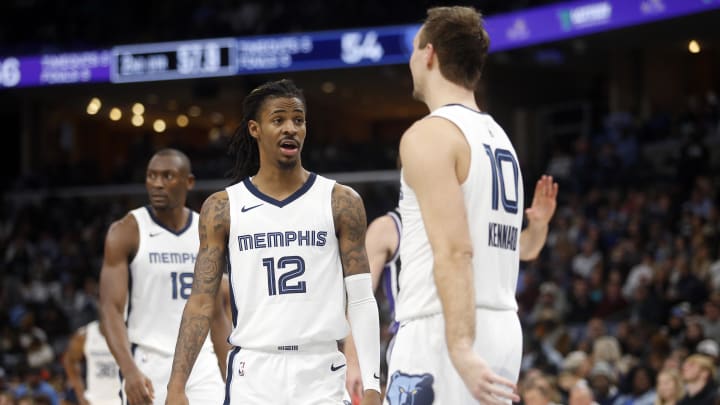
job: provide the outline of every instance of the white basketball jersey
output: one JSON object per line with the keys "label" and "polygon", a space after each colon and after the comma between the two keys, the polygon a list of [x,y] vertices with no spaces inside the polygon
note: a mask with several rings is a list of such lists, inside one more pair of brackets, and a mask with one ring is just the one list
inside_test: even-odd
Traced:
{"label": "white basketball jersey", "polygon": [[402,222],[398,208],[389,211],[387,215],[393,220],[397,234],[398,242],[390,259],[384,264],[381,281],[389,307],[391,317],[393,321],[390,327],[390,331],[394,334],[397,330],[398,325],[395,319],[396,302],[398,291],[398,277],[402,267],[399,247],[402,234]]}
{"label": "white basketball jersey", "polygon": [[86,386],[85,397],[92,405],[112,403],[118,404],[120,400],[119,392],[121,388],[119,376],[119,369],[113,356],[108,347],[104,336],[100,333],[98,321],[94,321],[85,326],[85,343],[83,348],[86,365]]}
{"label": "white basketball jersey", "polygon": [[233,330],[228,342],[236,346],[254,348],[301,345],[314,342],[324,342],[342,339],[348,334],[348,327],[345,315],[345,297],[344,280],[332,209],[332,192],[335,182],[318,175],[311,173],[305,184],[297,191],[283,201],[279,201],[262,193],[254,186],[249,178],[226,189],[230,204],[230,228],[228,244]]}
{"label": "white basketball jersey", "polygon": [[[199,247],[198,214],[192,210],[184,228],[176,232],[162,225],[152,214],[150,207],[142,207],[131,211],[137,221],[139,234],[139,243],[138,250],[130,265],[129,294],[127,321],[129,339],[131,343],[148,347],[167,354],[173,354],[185,304],[191,292],[194,274],[194,266]],[[206,348],[211,348],[208,338],[205,343]]]}
{"label": "white basketball jersey", "polygon": [[[456,125],[464,135],[470,147],[471,159],[467,178],[461,187],[463,193],[474,254],[472,259],[476,305],[482,308],[500,310],[517,310],[515,295],[519,266],[519,240],[524,208],[522,175],[515,150],[503,129],[488,115],[460,105],[448,105],[433,111],[430,117],[443,117]],[[401,175],[400,209],[403,223],[401,255],[404,270],[399,275],[398,286],[399,290],[396,315],[399,322],[411,319],[443,312],[433,278],[433,256],[415,193]]]}

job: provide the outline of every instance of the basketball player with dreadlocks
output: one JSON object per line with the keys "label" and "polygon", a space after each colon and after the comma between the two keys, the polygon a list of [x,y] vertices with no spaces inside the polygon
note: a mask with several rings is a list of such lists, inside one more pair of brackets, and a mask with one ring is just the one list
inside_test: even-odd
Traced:
{"label": "basketball player with dreadlocks", "polygon": [[348,334],[348,318],[355,340],[365,392],[362,404],[379,404],[379,322],[365,247],[366,219],[362,200],[352,189],[308,171],[302,166],[300,154],[306,137],[306,104],[302,92],[288,79],[263,84],[251,92],[244,101],[242,122],[232,142],[231,151],[236,158],[235,184],[210,196],[204,203],[200,216],[200,244],[192,290],[184,311],[168,391],[167,404],[187,404],[185,386],[196,357],[207,335],[224,268],[229,268],[230,293],[234,328],[228,340],[234,346],[228,359],[225,404],[343,404],[346,362],[336,343]]}

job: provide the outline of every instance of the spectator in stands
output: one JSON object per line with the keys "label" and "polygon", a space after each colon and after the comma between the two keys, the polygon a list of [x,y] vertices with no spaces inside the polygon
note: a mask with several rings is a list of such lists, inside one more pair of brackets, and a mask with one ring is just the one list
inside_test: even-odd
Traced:
{"label": "spectator in stands", "polygon": [[522,400],[524,405],[554,405],[560,402],[562,396],[554,387],[548,377],[538,370],[536,369],[528,371],[523,379],[520,387]]}
{"label": "spectator in stands", "polygon": [[596,304],[591,297],[587,279],[582,277],[574,277],[572,283],[572,287],[570,295],[568,298],[568,309],[565,320],[569,325],[584,325],[591,318],[595,311]]}
{"label": "spectator in stands", "polygon": [[21,398],[25,396],[29,396],[33,398],[45,397],[50,400],[50,405],[59,405],[59,397],[56,391],[48,382],[44,380],[42,374],[45,373],[42,369],[36,368],[27,368],[24,373],[20,374],[24,376],[24,382],[17,386],[14,391],[15,398]]}
{"label": "spectator in stands", "polygon": [[698,321],[702,327],[704,336],[715,341],[720,341],[720,303],[710,300],[704,304],[704,315],[698,319]]}
{"label": "spectator in stands", "polygon": [[594,240],[588,239],[583,242],[581,252],[574,257],[572,263],[572,270],[576,275],[586,279],[589,278],[590,274],[594,269],[595,265],[602,261],[603,257],[601,252],[597,248],[596,244]]}
{"label": "spectator in stands", "polygon": [[580,381],[585,381],[592,367],[592,362],[588,355],[582,351],[573,351],[566,356],[562,364],[562,370],[558,377],[558,386],[562,392],[566,395],[570,393],[572,388]]}
{"label": "spectator in stands", "polygon": [[693,354],[684,361],[681,372],[686,389],[686,394],[678,403],[678,405],[698,405],[713,404],[718,396],[717,384],[715,383],[716,371],[715,366],[710,358],[702,354]]}
{"label": "spectator in stands", "polygon": [[628,305],[627,301],[623,298],[621,291],[622,283],[622,277],[619,271],[611,271],[609,275],[602,299],[596,307],[594,316],[613,321],[619,321],[627,316]]}
{"label": "spectator in stands", "polygon": [[662,371],[658,374],[656,388],[656,398],[653,405],[676,405],[680,399],[684,396],[684,386],[679,374],[675,369],[667,369]]}
{"label": "spectator in stands", "polygon": [[631,369],[626,378],[626,382],[629,386],[626,390],[627,392],[619,397],[615,403],[619,405],[653,405],[656,397],[653,383],[655,380],[654,371],[648,366],[642,364]]}
{"label": "spectator in stands", "polygon": [[642,261],[631,269],[628,275],[622,290],[623,295],[627,300],[631,300],[634,296],[635,288],[641,284],[649,284],[649,283],[653,276],[654,271],[653,267],[654,263],[654,254],[650,250],[643,252]]}
{"label": "spectator in stands", "polygon": [[591,389],[586,380],[579,380],[571,387],[569,398],[568,405],[597,405],[597,402],[594,401],[594,395]]}
{"label": "spectator in stands", "polygon": [[593,391],[595,400],[601,405],[613,405],[619,395],[619,391],[616,385],[617,375],[613,367],[608,363],[604,361],[600,361],[595,363],[589,374],[590,381],[590,385]]}

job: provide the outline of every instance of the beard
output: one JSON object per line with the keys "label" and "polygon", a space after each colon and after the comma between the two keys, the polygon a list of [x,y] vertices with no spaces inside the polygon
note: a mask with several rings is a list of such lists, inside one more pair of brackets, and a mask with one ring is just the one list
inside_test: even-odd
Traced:
{"label": "beard", "polygon": [[278,165],[281,170],[291,170],[297,167],[299,163],[299,159],[294,159],[292,160],[286,161],[282,161],[282,160],[278,162]]}

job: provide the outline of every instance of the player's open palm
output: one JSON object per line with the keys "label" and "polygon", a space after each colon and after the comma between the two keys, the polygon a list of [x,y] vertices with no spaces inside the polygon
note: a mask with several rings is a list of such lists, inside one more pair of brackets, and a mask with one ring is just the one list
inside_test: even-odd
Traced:
{"label": "player's open palm", "polygon": [[505,405],[508,399],[518,403],[520,399],[516,393],[516,387],[514,383],[509,380],[498,375],[492,371],[484,360],[474,353],[470,353],[455,361],[455,365],[465,384],[472,394],[475,399],[486,405]]}
{"label": "player's open palm", "polygon": [[154,392],[151,380],[148,378],[138,370],[126,376],[125,387],[125,392],[128,399],[128,403],[135,405],[139,405],[152,404],[154,397]]}
{"label": "player's open palm", "polygon": [[548,175],[543,175],[537,182],[533,196],[532,205],[525,212],[530,222],[536,222],[546,224],[550,221],[555,212],[557,204],[558,184],[553,181],[553,177]]}

